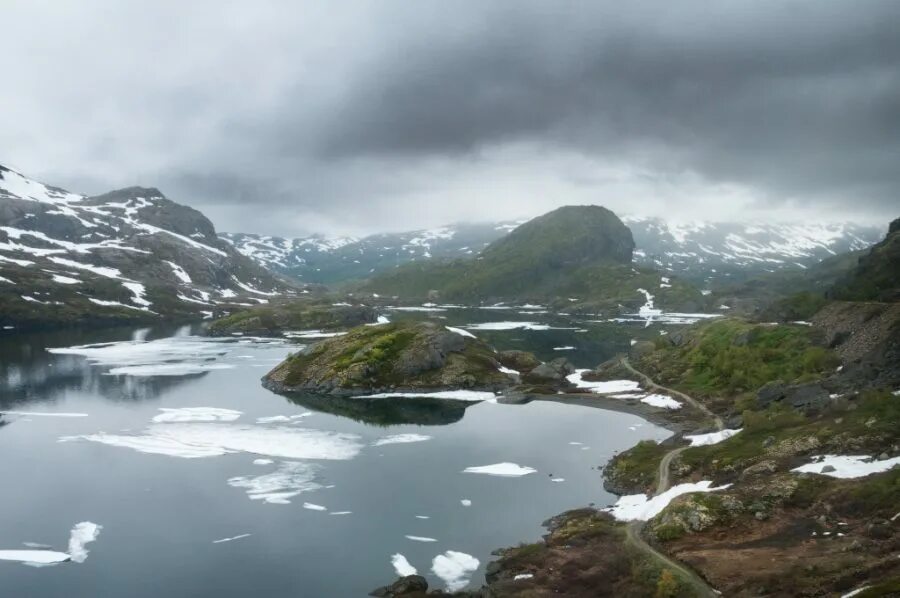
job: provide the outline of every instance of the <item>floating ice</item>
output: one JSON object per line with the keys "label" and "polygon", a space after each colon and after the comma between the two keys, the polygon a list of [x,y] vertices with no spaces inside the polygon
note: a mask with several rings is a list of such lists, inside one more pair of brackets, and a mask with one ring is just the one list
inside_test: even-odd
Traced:
{"label": "floating ice", "polygon": [[159,408],[162,413],[152,418],[152,422],[161,423],[207,422],[221,421],[226,422],[234,421],[242,415],[241,411],[227,409],[208,407],[184,407],[182,408]]}
{"label": "floating ice", "polygon": [[275,462],[271,459],[261,458],[259,459],[255,459],[253,462],[254,466],[255,465],[263,466],[272,464]]}
{"label": "floating ice", "polygon": [[90,521],[85,521],[76,524],[71,530],[67,553],[48,550],[0,550],[0,560],[14,561],[36,566],[45,566],[70,561],[78,563],[82,563],[86,560],[88,555],[87,544],[96,540],[102,527]]}
{"label": "floating ice", "polygon": [[462,506],[468,507],[472,505],[472,501],[469,499],[461,499],[460,502]]}
{"label": "floating ice", "polygon": [[313,503],[305,502],[302,507],[305,509],[317,511],[327,511],[327,507]]}
{"label": "floating ice", "polygon": [[84,413],[51,412],[36,412],[14,411],[0,411],[0,415],[8,415],[28,417],[62,417],[69,418],[88,417],[88,414]]}
{"label": "floating ice", "polygon": [[480,563],[478,559],[465,553],[450,550],[433,558],[431,571],[438,577],[443,580],[448,591],[454,592],[460,590],[468,585],[470,575],[478,568]]}
{"label": "floating ice", "polygon": [[518,477],[537,472],[534,468],[519,465],[514,463],[505,462],[484,466],[468,467],[462,473],[473,473],[482,474],[505,477]]}
{"label": "floating ice", "polygon": [[465,328],[472,330],[500,331],[520,329],[535,331],[542,331],[554,329],[557,330],[574,330],[574,328],[560,327],[555,327],[545,324],[541,324],[536,322],[526,321],[500,321],[498,322],[485,322],[466,325]]}
{"label": "floating ice", "polygon": [[399,434],[382,437],[375,441],[374,446],[380,446],[394,444],[412,443],[426,441],[432,438],[431,436],[411,433],[409,434]]}
{"label": "floating ice", "polygon": [[716,444],[725,440],[733,436],[741,431],[741,429],[727,429],[719,431],[705,434],[693,435],[684,436],[686,440],[690,441],[691,446],[704,446]]}
{"label": "floating ice", "polygon": [[291,423],[313,415],[312,412],[304,412],[304,413],[287,416],[282,415],[263,417],[256,418],[256,423],[260,424],[279,423]]}
{"label": "floating ice", "polygon": [[241,476],[230,478],[227,483],[233,487],[245,489],[249,498],[253,500],[261,500],[270,504],[290,504],[290,499],[303,493],[321,490],[323,486],[314,481],[318,470],[318,465],[300,462],[284,462],[273,472],[258,476]]}
{"label": "floating ice", "polygon": [[562,477],[558,478],[553,478],[552,477],[551,482],[560,483],[565,481],[565,478],[561,478]]}
{"label": "floating ice", "polygon": [[404,555],[397,553],[392,556],[391,561],[397,576],[404,577],[417,574],[417,569],[410,564]]}
{"label": "floating ice", "polygon": [[482,401],[495,398],[494,393],[487,391],[457,390],[449,391],[421,392],[408,392],[380,393],[362,396],[358,398],[425,398],[448,399],[467,401]]}
{"label": "floating ice", "polygon": [[243,452],[271,457],[291,459],[311,459],[346,460],[355,457],[362,448],[357,435],[293,427],[262,427],[208,423],[169,423],[151,425],[140,435],[129,435],[100,433],[87,435],[61,437],[60,442],[83,440],[133,449],[140,452],[184,458],[201,458]]}
{"label": "floating ice", "polygon": [[621,496],[614,506],[603,510],[612,514],[615,519],[622,521],[631,521],[636,520],[647,521],[658,514],[675,498],[681,495],[694,492],[709,492],[721,490],[728,488],[730,484],[712,488],[712,481],[702,481],[697,483],[686,483],[673,486],[663,493],[650,498],[643,494]]}
{"label": "floating ice", "polygon": [[352,514],[352,511],[333,511],[328,514],[331,515],[339,516]]}
{"label": "floating ice", "polygon": [[430,517],[429,516],[421,515],[415,515],[415,518],[425,520],[430,519]]}
{"label": "floating ice", "polygon": [[412,541],[422,542],[429,543],[438,541],[434,538],[426,537],[410,535],[405,535],[405,539],[406,538]]}
{"label": "floating ice", "polygon": [[553,347],[554,352],[555,351],[566,351],[575,350],[576,347],[568,345],[567,346]]}
{"label": "floating ice", "polygon": [[[803,473],[816,473],[830,477],[846,479],[864,477],[876,473],[887,471],[900,463],[900,456],[883,460],[874,460],[874,457],[866,456],[851,456],[825,455],[813,457],[813,462],[796,468],[791,471]],[[824,467],[834,468],[834,471],[823,471]]]}
{"label": "floating ice", "polygon": [[240,534],[232,537],[228,537],[212,541],[213,544],[217,544],[229,542],[236,540],[242,539],[253,535],[249,533],[243,533],[245,534]]}

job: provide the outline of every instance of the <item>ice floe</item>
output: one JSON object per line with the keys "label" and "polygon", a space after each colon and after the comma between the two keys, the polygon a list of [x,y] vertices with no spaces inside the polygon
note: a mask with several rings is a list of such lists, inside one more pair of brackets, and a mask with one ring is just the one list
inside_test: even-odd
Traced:
{"label": "ice floe", "polygon": [[77,563],[82,563],[88,558],[88,551],[86,545],[96,540],[99,535],[102,526],[89,521],[77,523],[71,530],[67,552],[61,552],[49,550],[0,550],[0,560],[13,561],[35,566],[45,566],[70,561]]}
{"label": "ice floe", "polygon": [[245,533],[241,534],[235,536],[223,538],[217,540],[213,540],[212,543],[215,544],[225,543],[245,538],[253,535],[249,533]]}
{"label": "ice floe", "polygon": [[615,519],[622,521],[631,521],[636,520],[647,521],[661,512],[672,500],[681,495],[696,492],[709,492],[727,489],[730,484],[717,487],[713,487],[711,481],[703,481],[695,483],[686,483],[673,486],[661,494],[648,498],[645,494],[641,494],[621,496],[615,505],[604,510],[612,514]]}
{"label": "ice floe", "polygon": [[224,422],[236,421],[244,412],[228,409],[217,408],[209,407],[184,407],[182,408],[159,408],[162,413],[152,418],[152,422],[161,423],[207,422],[221,421]]}
{"label": "ice floe", "polygon": [[554,347],[553,348],[554,351],[566,351],[575,350],[576,347],[569,345],[566,346]]}
{"label": "ice floe", "polygon": [[409,433],[407,434],[400,434],[385,436],[377,440],[372,444],[375,446],[380,446],[392,444],[400,444],[421,442],[429,440],[433,437],[426,435]]}
{"label": "ice floe", "polygon": [[437,542],[437,539],[433,538],[420,536],[410,535],[405,535],[405,539],[406,538],[412,541],[422,542],[427,543]]}
{"label": "ice floe", "polygon": [[302,462],[283,462],[272,472],[257,476],[239,476],[228,479],[228,484],[233,487],[244,489],[251,500],[260,500],[270,504],[289,504],[291,499],[303,493],[320,490],[324,487],[315,481],[316,476],[319,469],[318,465]]}
{"label": "ice floe", "polygon": [[485,322],[466,325],[465,328],[470,330],[499,331],[514,330],[518,329],[534,331],[557,330],[574,330],[574,328],[568,327],[556,327],[546,324],[542,324],[530,321],[499,321],[497,322]]}
{"label": "ice floe", "polygon": [[471,473],[482,474],[505,477],[518,477],[537,472],[536,469],[527,466],[523,466],[509,462],[503,462],[490,465],[469,467],[463,469],[463,473]]}
{"label": "ice floe", "polygon": [[260,417],[256,418],[256,423],[260,424],[281,423],[289,423],[296,422],[312,415],[312,412],[304,412],[304,413],[287,416],[283,415]]}
{"label": "ice floe", "polygon": [[27,417],[56,417],[73,418],[88,417],[88,414],[84,413],[60,412],[38,412],[16,411],[0,411],[0,415],[7,415]]}
{"label": "ice floe", "polygon": [[399,553],[397,553],[391,556],[391,562],[396,574],[401,577],[404,577],[417,574],[417,569],[410,564],[405,556]]}
{"label": "ice floe", "polygon": [[[824,455],[813,457],[813,462],[796,468],[791,471],[802,473],[815,473],[832,477],[846,479],[862,477],[890,470],[900,463],[900,457],[881,460],[876,460],[872,457],[863,455],[859,456]],[[828,471],[824,471],[827,467]]]}
{"label": "ice floe", "polygon": [[302,505],[304,509],[316,511],[327,511],[327,507],[312,503],[306,502]]}
{"label": "ice floe", "polygon": [[704,446],[716,444],[725,440],[735,435],[741,431],[741,429],[727,429],[719,431],[703,434],[685,436],[685,439],[691,443],[691,446]]}
{"label": "ice floe", "polygon": [[446,391],[424,392],[408,392],[380,393],[361,396],[357,398],[424,398],[447,399],[466,401],[482,401],[495,398],[494,392],[485,391],[458,390],[450,390]]}
{"label": "ice floe", "polygon": [[258,458],[260,459],[255,459],[252,463],[255,465],[263,466],[272,464],[275,462],[271,459],[263,458]]}
{"label": "ice floe", "polygon": [[444,582],[447,590],[453,592],[460,590],[468,585],[471,574],[479,567],[480,563],[478,559],[466,553],[449,550],[444,553],[435,557],[432,562],[432,572]]}
{"label": "ice floe", "polygon": [[472,505],[472,501],[469,499],[461,499],[460,502],[462,506],[468,507]]}
{"label": "ice floe", "polygon": [[242,452],[276,458],[299,459],[345,460],[354,458],[362,448],[357,435],[294,427],[259,427],[222,423],[167,423],[150,425],[141,434],[135,435],[98,433],[85,435],[60,437],[60,442],[81,440],[127,448],[140,452],[183,458],[202,458]]}

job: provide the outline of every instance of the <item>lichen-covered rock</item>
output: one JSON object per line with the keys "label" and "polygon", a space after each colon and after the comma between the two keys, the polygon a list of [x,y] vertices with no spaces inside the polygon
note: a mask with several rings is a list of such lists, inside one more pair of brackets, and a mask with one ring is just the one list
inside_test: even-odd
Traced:
{"label": "lichen-covered rock", "polygon": [[348,396],[384,392],[426,392],[452,389],[500,390],[513,385],[513,378],[501,372],[494,350],[480,340],[458,334],[432,322],[401,322],[372,326],[364,326],[351,330],[345,335],[324,340],[288,358],[264,377],[264,386],[278,392],[314,392]]}

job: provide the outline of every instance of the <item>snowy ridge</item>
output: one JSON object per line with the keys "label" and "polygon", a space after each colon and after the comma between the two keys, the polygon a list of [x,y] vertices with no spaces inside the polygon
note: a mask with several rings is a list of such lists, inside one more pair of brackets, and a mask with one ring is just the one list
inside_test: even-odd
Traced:
{"label": "snowy ridge", "polygon": [[[292,291],[266,271],[245,258],[217,236],[211,223],[199,212],[166,199],[157,189],[133,187],[94,197],[83,196],[40,183],[0,165],[0,305],[4,306],[3,324],[21,324],[19,313],[36,322],[65,306],[73,312],[67,317],[78,317],[79,312],[101,317],[105,310],[117,314],[142,311],[149,316],[198,313],[202,306],[247,302],[253,304],[266,301],[259,298]],[[32,307],[17,306],[21,301]]]}
{"label": "snowy ridge", "polygon": [[[880,240],[884,232],[881,228],[861,226],[849,223],[831,224],[816,223],[786,224],[752,223],[670,222],[657,218],[627,216],[621,219],[632,231],[636,243],[635,262],[672,273],[697,278],[713,278],[730,275],[729,270],[741,269],[757,273],[782,269],[803,269],[832,255],[865,248]],[[309,282],[326,283],[365,278],[411,261],[474,257],[487,245],[504,236],[525,221],[477,225],[463,224],[401,233],[379,234],[362,238],[342,237],[331,239],[318,236],[294,239],[239,233],[221,233],[221,238],[232,244],[240,252],[265,268]]]}

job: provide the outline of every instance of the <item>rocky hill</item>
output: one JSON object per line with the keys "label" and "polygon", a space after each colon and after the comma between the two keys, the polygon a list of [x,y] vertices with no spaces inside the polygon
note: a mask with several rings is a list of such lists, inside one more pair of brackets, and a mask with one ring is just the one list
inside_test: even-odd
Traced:
{"label": "rocky hill", "polygon": [[146,320],[162,317],[210,315],[224,306],[261,304],[276,295],[300,292],[294,285],[284,282],[219,239],[211,222],[200,212],[167,199],[157,188],[130,187],[90,198],[34,181],[13,170],[0,165],[0,325],[9,328],[46,327],[74,323]]}
{"label": "rocky hill", "polygon": [[[634,262],[694,281],[713,284],[738,280],[773,272],[798,272],[834,255],[867,248],[883,236],[883,228],[850,224],[795,224],[694,222],[687,225],[655,218],[626,217],[622,219],[631,230],[635,243]],[[427,230],[372,235],[362,238],[343,237],[339,238],[310,237],[293,239],[241,233],[221,233],[221,237],[233,245],[238,251],[272,271],[311,283],[334,283],[364,279],[407,263],[473,257],[491,243],[503,237],[525,221],[487,224],[458,224]]]}
{"label": "rocky hill", "polygon": [[837,282],[829,293],[829,297],[851,301],[900,301],[900,217],[891,223],[886,237],[858,259],[857,265],[849,274]]}
{"label": "rocky hill", "polygon": [[624,308],[637,310],[644,303],[680,310],[698,310],[705,300],[696,288],[646,268],[637,268],[631,262],[634,244],[631,232],[610,210],[597,206],[569,206],[557,209],[520,226],[507,236],[491,244],[474,258],[448,261],[413,262],[377,276],[361,287],[362,291],[409,300],[425,298],[469,302],[528,301],[546,304],[557,303],[582,311]]}

